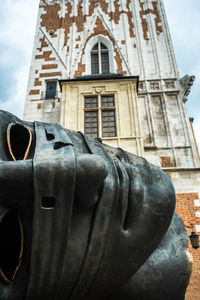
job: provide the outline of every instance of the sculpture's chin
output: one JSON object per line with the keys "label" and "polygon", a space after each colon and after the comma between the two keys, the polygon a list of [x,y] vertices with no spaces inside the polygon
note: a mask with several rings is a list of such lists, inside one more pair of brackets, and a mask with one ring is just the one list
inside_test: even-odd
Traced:
{"label": "sculpture's chin", "polygon": [[0,276],[4,281],[9,282],[13,280],[20,266],[23,249],[23,231],[18,209],[9,209],[1,208],[0,221]]}

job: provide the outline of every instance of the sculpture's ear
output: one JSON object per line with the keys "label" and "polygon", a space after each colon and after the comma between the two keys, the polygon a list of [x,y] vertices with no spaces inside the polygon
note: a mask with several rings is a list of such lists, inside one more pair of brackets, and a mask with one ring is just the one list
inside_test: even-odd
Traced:
{"label": "sculpture's ear", "polygon": [[25,127],[25,126],[18,123],[11,123],[8,125],[7,132],[7,141],[9,152],[13,160],[26,160],[28,157],[31,145],[32,139],[32,134],[29,128]]}

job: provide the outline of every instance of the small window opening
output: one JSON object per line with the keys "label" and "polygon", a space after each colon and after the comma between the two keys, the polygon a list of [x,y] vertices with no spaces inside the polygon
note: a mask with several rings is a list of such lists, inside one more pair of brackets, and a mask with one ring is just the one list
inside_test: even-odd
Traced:
{"label": "small window opening", "polygon": [[14,209],[4,213],[1,212],[2,217],[0,217],[0,235],[1,239],[0,246],[0,275],[5,282],[9,282],[13,280],[21,264],[21,260],[23,251],[23,231],[18,209]]}
{"label": "small window opening", "polygon": [[103,43],[99,42],[95,44],[91,51],[91,73],[94,74],[105,74],[109,73],[109,54],[108,49]]}
{"label": "small window opening", "polygon": [[31,145],[32,139],[32,134],[29,128],[17,123],[10,123],[7,129],[7,141],[10,154],[13,160],[26,160],[28,157]]}
{"label": "small window opening", "polygon": [[42,208],[45,209],[54,209],[55,207],[55,197],[43,197],[42,200]]}
{"label": "small window opening", "polygon": [[46,90],[45,99],[52,99],[56,98],[57,92],[56,90],[57,86],[57,81],[47,81],[46,84]]}

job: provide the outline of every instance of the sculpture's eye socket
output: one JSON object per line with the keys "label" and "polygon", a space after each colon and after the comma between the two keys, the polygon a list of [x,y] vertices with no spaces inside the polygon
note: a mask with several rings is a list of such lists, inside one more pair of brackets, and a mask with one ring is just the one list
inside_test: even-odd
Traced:
{"label": "sculpture's eye socket", "polygon": [[21,261],[23,249],[23,231],[18,209],[13,209],[8,211],[1,213],[0,220],[0,277],[7,282],[13,280],[21,264]]}
{"label": "sculpture's eye socket", "polygon": [[16,123],[10,123],[7,129],[7,141],[10,154],[13,160],[24,160],[28,158],[29,153],[32,140],[32,135],[30,129],[20,124]]}

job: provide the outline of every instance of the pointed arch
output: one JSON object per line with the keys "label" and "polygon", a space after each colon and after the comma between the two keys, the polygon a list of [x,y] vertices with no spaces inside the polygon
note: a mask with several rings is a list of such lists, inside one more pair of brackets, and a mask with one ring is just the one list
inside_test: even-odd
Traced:
{"label": "pointed arch", "polygon": [[88,41],[88,42],[85,49],[86,61],[86,74],[97,74],[114,73],[113,48],[112,43],[110,42],[108,38],[101,35],[97,35]]}

